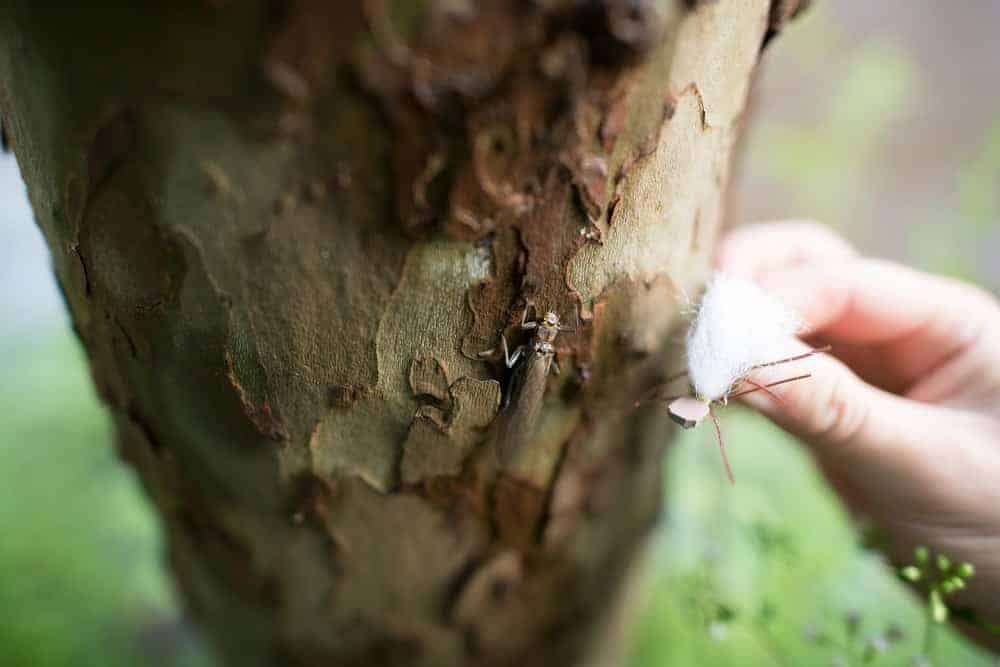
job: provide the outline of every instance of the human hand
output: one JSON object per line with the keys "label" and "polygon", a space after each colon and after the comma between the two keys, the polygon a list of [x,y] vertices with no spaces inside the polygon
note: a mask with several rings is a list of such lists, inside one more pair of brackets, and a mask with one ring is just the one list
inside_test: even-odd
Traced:
{"label": "human hand", "polygon": [[[762,392],[746,395],[745,401],[808,444],[820,467],[849,507],[870,517],[892,540],[891,554],[903,561],[911,561],[914,546],[921,544],[976,566],[976,578],[956,603],[970,606],[990,623],[1000,623],[1000,308],[991,294],[961,282],[921,273],[892,263],[862,257],[825,227],[811,223],[775,223],[746,226],[728,235],[720,245],[716,264],[725,272],[752,278],[802,316],[810,344],[832,344],[832,353],[797,362],[793,374],[812,373],[812,379],[775,387],[781,403]],[[779,366],[758,371],[757,382],[786,378],[790,371]],[[1000,638],[978,637],[1000,649]]]}

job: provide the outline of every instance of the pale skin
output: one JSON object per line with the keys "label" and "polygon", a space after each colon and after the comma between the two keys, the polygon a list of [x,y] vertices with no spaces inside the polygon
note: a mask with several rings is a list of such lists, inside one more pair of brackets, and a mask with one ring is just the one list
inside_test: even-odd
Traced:
{"label": "pale skin", "polygon": [[[1000,624],[1000,307],[994,296],[976,287],[881,260],[864,258],[826,227],[814,223],[788,222],[746,226],[728,235],[720,245],[716,263],[721,270],[752,278],[800,314],[806,323],[805,339],[834,346],[830,354],[811,357],[795,364],[795,372],[811,373],[811,379],[776,387],[780,402],[760,391],[741,399],[805,442],[824,474],[850,509],[871,519],[891,538],[891,555],[900,562],[911,561],[914,546],[920,544],[976,566],[976,574],[968,589],[950,600],[974,608],[985,621]],[[756,382],[773,381],[790,370],[778,366],[754,372]],[[968,630],[983,643],[1000,651],[1000,636]]]}

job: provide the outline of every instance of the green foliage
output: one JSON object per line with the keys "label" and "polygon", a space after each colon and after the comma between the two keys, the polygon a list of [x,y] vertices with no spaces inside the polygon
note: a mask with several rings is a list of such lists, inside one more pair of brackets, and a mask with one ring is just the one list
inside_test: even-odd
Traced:
{"label": "green foliage", "polygon": [[5,346],[4,358],[15,360],[0,379],[0,421],[5,425],[0,434],[0,485],[5,490],[0,517],[0,665],[46,667],[97,663],[105,667],[141,664],[164,666],[202,664],[188,628],[178,624],[176,608],[162,568],[156,523],[130,471],[117,460],[112,449],[109,424],[102,410],[98,408],[82,353],[68,331],[58,340]]}
{"label": "green foliage", "polygon": [[899,569],[900,578],[904,581],[922,586],[927,592],[927,598],[923,642],[919,659],[929,663],[933,656],[936,626],[944,623],[950,618],[950,610],[945,601],[947,597],[965,588],[968,580],[975,575],[975,567],[968,562],[953,563],[947,555],[939,553],[933,555],[926,546],[918,546],[914,552],[914,564],[904,566]]}
{"label": "green foliage", "polygon": [[[925,653],[922,639],[927,610],[878,553],[860,547],[859,536],[824,483],[794,442],[761,418],[732,407],[722,417],[737,481],[735,488],[726,484],[710,430],[685,432],[668,455],[668,511],[657,554],[655,571],[649,575],[650,601],[638,631],[631,667],[771,665],[897,665]],[[981,667],[994,664],[992,659],[944,625],[934,648],[935,664]],[[974,572],[967,564],[953,563],[927,551],[914,565],[900,570],[898,575],[947,581]]]}

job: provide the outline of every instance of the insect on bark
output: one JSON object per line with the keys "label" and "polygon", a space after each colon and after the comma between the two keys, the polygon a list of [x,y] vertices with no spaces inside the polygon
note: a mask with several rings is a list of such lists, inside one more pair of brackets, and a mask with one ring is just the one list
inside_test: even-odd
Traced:
{"label": "insect on bark", "polygon": [[[549,310],[541,320],[527,321],[527,310],[526,306],[519,326],[521,330],[534,331],[529,342],[518,346],[511,354],[505,335],[501,334],[503,357],[506,367],[512,370],[498,423],[497,454],[500,465],[505,466],[510,463],[534,434],[543,402],[549,371],[553,370],[558,374],[560,369],[555,359],[556,349],[553,343],[560,332],[575,330],[561,324],[558,315]],[[479,353],[480,358],[494,356],[497,350],[493,349]]]}

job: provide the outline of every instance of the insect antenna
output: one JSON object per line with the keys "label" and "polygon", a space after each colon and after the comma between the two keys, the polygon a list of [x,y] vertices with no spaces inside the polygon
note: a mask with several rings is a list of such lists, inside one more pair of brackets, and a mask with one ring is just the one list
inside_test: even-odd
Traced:
{"label": "insect antenna", "polygon": [[797,355],[769,362],[757,364],[751,367],[750,370],[774,366],[804,359],[822,353],[829,352],[833,347],[829,345],[827,345],[822,347],[813,349],[807,352]]}
{"label": "insect antenna", "polygon": [[664,380],[663,384],[669,384],[688,375],[688,371],[682,371],[678,373],[670,376],[669,376]]}
{"label": "insect antenna", "polygon": [[[757,390],[763,391],[776,402],[781,405],[785,404],[784,399],[770,389],[768,385],[763,385],[755,381],[745,377],[742,381],[753,386]],[[730,398],[731,396],[726,397]]]}
{"label": "insect antenna", "polygon": [[663,382],[655,386],[646,392],[634,402],[633,406],[638,407],[641,405],[652,402],[669,401],[676,399],[679,395],[664,397],[658,395],[660,391],[668,385],[686,376],[687,372],[683,371],[674,375],[666,377]]}
{"label": "insect antenna", "polygon": [[767,391],[768,394],[773,396],[781,403],[783,399],[778,398],[773,392],[767,390],[773,387],[790,382],[811,378],[811,374],[805,374],[787,378],[764,385],[760,385],[754,382],[750,382],[756,386],[751,389],[745,390],[730,394],[726,398],[733,399],[761,390]]}
{"label": "insect antenna", "polygon": [[731,484],[735,484],[735,479],[727,454],[722,434],[720,422],[713,409],[709,406],[709,415],[713,424],[719,447],[722,460],[729,480]]}

